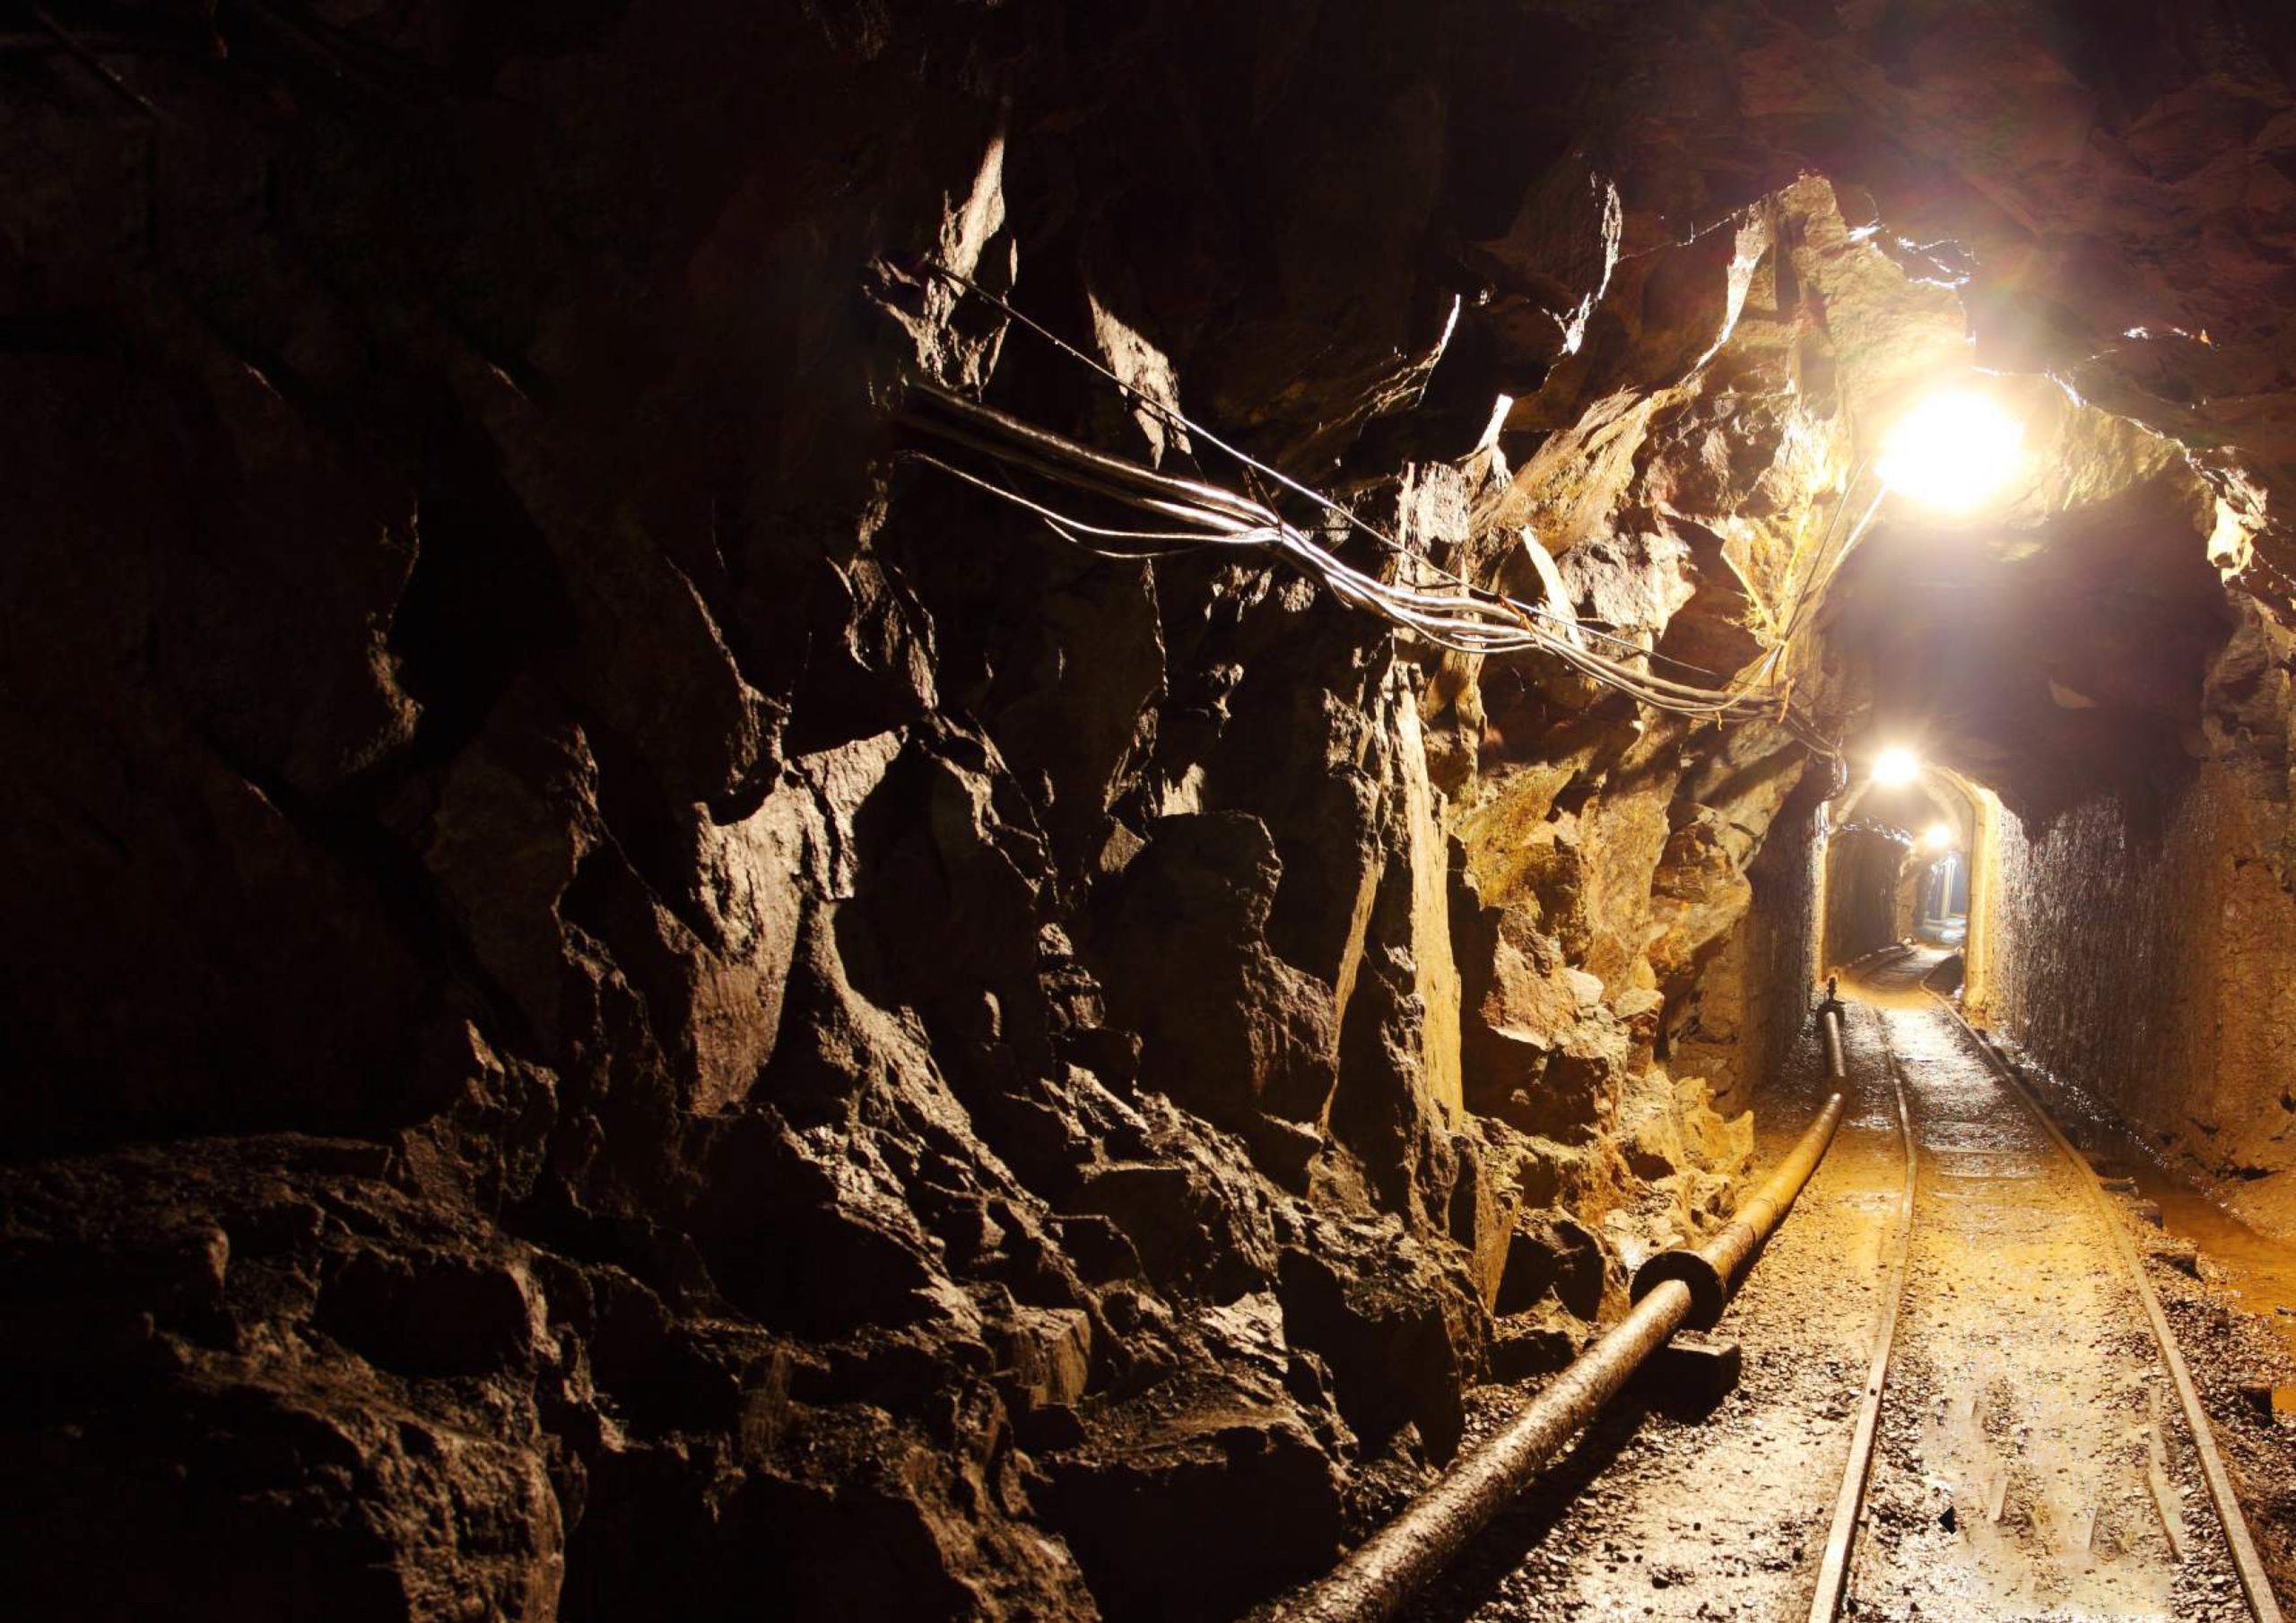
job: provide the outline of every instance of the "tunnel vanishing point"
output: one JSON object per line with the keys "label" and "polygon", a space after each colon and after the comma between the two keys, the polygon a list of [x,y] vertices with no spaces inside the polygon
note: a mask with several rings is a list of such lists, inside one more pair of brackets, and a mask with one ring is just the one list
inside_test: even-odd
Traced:
{"label": "tunnel vanishing point", "polygon": [[40,0],[0,21],[1,846],[0,1608],[16,1619],[427,1623],[791,1619],[2273,1619],[2296,1595],[2296,11],[2265,0],[1345,0],[458,5],[415,0]]}

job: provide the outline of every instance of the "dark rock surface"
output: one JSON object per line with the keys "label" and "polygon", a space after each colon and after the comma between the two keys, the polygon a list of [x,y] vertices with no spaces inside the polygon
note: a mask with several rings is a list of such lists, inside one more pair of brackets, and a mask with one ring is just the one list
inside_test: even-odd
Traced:
{"label": "dark rock surface", "polygon": [[[31,1616],[424,1619],[676,1616],[1123,1618],[1237,1613],[1331,1559],[1372,1505],[1457,1446],[1469,1384],[1547,1369],[1622,1293],[1622,1259],[1712,1220],[1752,1141],[1714,1111],[1798,1029],[1817,794],[1788,735],[1636,710],[1556,665],[1434,654],[1253,559],[1098,560],[898,453],[903,383],[929,379],[1123,454],[1235,483],[1238,475],[926,267],[995,289],[1269,461],[1331,489],[1411,551],[1725,674],[1771,647],[1843,481],[1893,402],[1944,356],[2053,367],[2156,436],[2087,486],[2039,492],[2030,516],[2068,575],[2159,545],[2174,615],[2213,562],[2255,590],[2296,560],[2269,503],[2288,478],[2276,297],[2288,61],[2279,13],[1859,6],[1288,5],[460,8],[410,4],[54,5],[117,84],[40,35],[8,36],[0,132],[0,467],[13,519],[0,555],[1,1024],[13,1086],[0,1182],[1,1588]],[[2261,738],[2289,714],[2279,631],[2218,666],[2211,715]],[[2207,625],[2098,701],[2175,741]],[[1796,677],[1848,718],[1882,679],[1801,643]],[[2143,616],[2094,649],[2060,624],[2060,663],[2146,641]],[[2096,759],[2083,744],[2029,786],[2038,805]],[[2023,734],[1968,724],[1954,735],[1998,763]]]}

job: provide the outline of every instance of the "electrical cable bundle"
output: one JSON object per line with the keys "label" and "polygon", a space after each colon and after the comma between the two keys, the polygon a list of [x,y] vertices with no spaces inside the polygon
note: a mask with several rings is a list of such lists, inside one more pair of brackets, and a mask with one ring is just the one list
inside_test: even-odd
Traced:
{"label": "electrical cable bundle", "polygon": [[[1357,568],[1265,503],[1205,482],[1175,476],[1070,439],[926,382],[911,382],[904,417],[914,428],[991,459],[998,472],[991,477],[918,451],[914,457],[1034,515],[1067,542],[1101,557],[1151,560],[1204,547],[1224,546],[1272,553],[1352,606],[1370,612],[1439,647],[1481,656],[1538,650],[1654,709],[1717,722],[1777,721],[1809,749],[1839,764],[1840,750],[1780,690],[1708,687],[1664,678],[1631,662],[1664,660],[1661,655],[1530,603],[1476,586],[1407,548],[1341,504],[1248,456],[1142,391],[998,298],[953,273],[934,267],[937,273],[994,306],[1110,383],[1132,404],[1317,506],[1344,526],[1370,537],[1405,568],[1436,576],[1434,586],[1387,580]],[[1015,488],[1011,474],[1028,476],[1132,509],[1152,522],[1126,527],[1091,524]],[[1783,645],[1768,654],[1756,673],[1758,681],[1774,667]],[[1603,653],[1591,643],[1611,644],[1620,654]]]}

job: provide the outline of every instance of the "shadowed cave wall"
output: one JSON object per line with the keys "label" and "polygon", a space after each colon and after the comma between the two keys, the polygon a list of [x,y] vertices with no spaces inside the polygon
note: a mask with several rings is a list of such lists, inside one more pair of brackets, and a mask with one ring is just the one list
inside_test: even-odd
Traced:
{"label": "shadowed cave wall", "polygon": [[[846,1618],[1221,1615],[1312,1572],[1457,1446],[1465,1384],[1553,1368],[1620,1298],[1625,1263],[1727,1209],[1757,1080],[1805,1027],[1822,773],[1785,733],[1640,712],[1556,667],[1433,655],[1255,562],[1098,560],[900,456],[903,381],[929,378],[1129,456],[1233,476],[922,264],[975,278],[1427,555],[1669,655],[1731,673],[1774,642],[1844,483],[1894,401],[1944,364],[2058,369],[2158,453],[2037,495],[2033,517],[2075,570],[2099,535],[2153,545],[2234,572],[2283,568],[2275,240],[2285,225],[2286,39],[2265,8],[1654,6],[1628,14],[1464,0],[1439,5],[821,7],[56,6],[120,82],[53,48],[10,48],[0,158],[0,461],[15,519],[0,562],[6,1051],[0,1582],[39,1615],[596,1618],[754,1610]],[[2126,788],[2074,748],[2047,792],[2104,802],[2032,846],[2037,921],[2075,843],[2114,839]],[[1832,624],[1791,655],[1803,692],[1849,725],[1889,677]],[[2284,730],[2287,654],[2270,629],[2222,700]],[[2199,690],[2096,699],[2170,718]],[[2228,817],[2276,790],[2258,777],[2223,789]]]}
{"label": "shadowed cave wall", "polygon": [[2296,933],[2287,870],[2286,700],[2269,695],[2271,647],[2285,634],[2251,622],[2211,675],[2205,760],[2165,804],[2134,815],[2112,797],[2095,797],[2033,830],[2012,820],[2005,827],[2004,925],[1987,1012],[2019,1034],[2036,1059],[2096,1094],[2143,1133],[2164,1159],[2248,1221],[2268,1233],[2296,1232],[2296,1066],[2289,1054]]}

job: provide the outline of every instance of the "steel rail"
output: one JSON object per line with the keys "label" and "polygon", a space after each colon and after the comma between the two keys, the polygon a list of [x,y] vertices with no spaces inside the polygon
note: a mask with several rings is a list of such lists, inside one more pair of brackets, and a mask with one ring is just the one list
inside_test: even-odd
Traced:
{"label": "steel rail", "polygon": [[2283,1615],[2215,1441],[2213,1429],[2132,1236],[2092,1164],[2072,1144],[2040,1102],[1986,1038],[1949,1000],[1929,988],[1931,995],[1979,1050],[1989,1068],[2007,1083],[2075,1171],[2112,1238],[2139,1298],[2190,1431],[2205,1480],[2245,1595],[2257,1623],[2283,1623]]}
{"label": "steel rail", "polygon": [[1844,1472],[1809,1614],[1810,1623],[1833,1623],[1847,1592],[1849,1567],[1871,1471],[1895,1332],[1910,1268],[1918,1154],[1912,1136],[1901,1063],[1892,1049],[1888,1055],[1905,1166],[1899,1211],[1898,1245],[1875,1332],[1874,1344]]}
{"label": "steel rail", "polygon": [[1710,1328],[1749,1260],[1789,1210],[1834,1138],[1845,1100],[1837,1090],[1760,1191],[1741,1207],[1732,1222],[1698,1250],[1663,1253],[1646,1263],[1633,1281],[1634,1306],[1625,1317],[1538,1393],[1512,1420],[1463,1457],[1388,1523],[1347,1555],[1330,1574],[1258,1615],[1266,1623],[1373,1623],[1391,1617],[1502,1510],[1625,1384],[1644,1360],[1684,1324]]}

